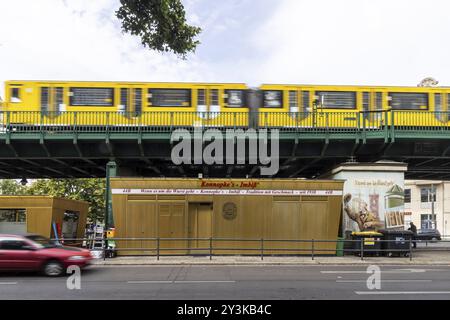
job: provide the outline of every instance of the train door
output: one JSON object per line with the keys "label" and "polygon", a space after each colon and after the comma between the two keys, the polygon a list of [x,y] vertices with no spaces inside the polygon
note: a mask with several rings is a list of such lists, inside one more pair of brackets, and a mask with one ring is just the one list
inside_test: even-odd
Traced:
{"label": "train door", "polygon": [[196,105],[197,116],[204,120],[208,120],[217,118],[220,114],[221,110],[221,97],[224,91],[218,86],[202,86],[197,88],[197,107]]}
{"label": "train door", "polygon": [[442,123],[447,123],[449,120],[449,106],[450,100],[449,102],[450,95],[446,92],[437,92],[439,93],[434,93],[434,109],[437,120],[441,122]]}
{"label": "train door", "polygon": [[66,91],[64,87],[57,84],[43,84],[40,88],[40,94],[39,92],[40,102],[40,109],[42,113],[50,117],[55,117],[66,111],[67,106],[65,96],[65,91]]}
{"label": "train door", "polygon": [[143,95],[143,88],[136,86],[129,85],[125,85],[120,87],[119,98],[119,104],[117,109],[118,113],[131,117],[136,117],[142,115]]}
{"label": "train door", "polygon": [[362,119],[365,123],[366,128],[370,128],[374,127],[379,128],[382,124],[381,122],[383,118],[383,110],[382,101],[383,93],[375,90],[376,89],[370,89],[362,91]]}

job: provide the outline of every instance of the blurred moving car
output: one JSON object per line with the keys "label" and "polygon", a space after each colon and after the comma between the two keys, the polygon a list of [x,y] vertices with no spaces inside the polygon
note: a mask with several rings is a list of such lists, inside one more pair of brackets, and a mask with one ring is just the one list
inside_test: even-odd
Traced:
{"label": "blurred moving car", "polygon": [[436,241],[441,240],[441,236],[440,232],[436,229],[419,229],[415,237],[418,240],[427,240]]}
{"label": "blurred moving car", "polygon": [[72,265],[78,266],[82,268],[90,264],[92,256],[89,250],[78,248],[63,246],[42,236],[30,234],[28,235],[14,235],[0,234],[0,270],[15,271],[39,271],[48,276],[59,276],[66,272],[67,268]]}

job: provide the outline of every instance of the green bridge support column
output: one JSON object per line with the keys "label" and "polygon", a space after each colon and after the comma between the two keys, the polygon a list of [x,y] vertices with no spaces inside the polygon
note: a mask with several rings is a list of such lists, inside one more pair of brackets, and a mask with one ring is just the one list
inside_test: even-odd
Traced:
{"label": "green bridge support column", "polygon": [[107,228],[114,226],[113,210],[112,203],[112,196],[110,183],[110,179],[111,177],[115,177],[117,174],[117,165],[115,161],[109,161],[106,166],[106,181],[105,202],[106,206],[105,219],[105,229],[109,229]]}

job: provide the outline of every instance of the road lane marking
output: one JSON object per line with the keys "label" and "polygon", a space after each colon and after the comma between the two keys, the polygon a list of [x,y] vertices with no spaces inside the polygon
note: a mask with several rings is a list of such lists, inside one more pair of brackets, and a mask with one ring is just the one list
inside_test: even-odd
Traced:
{"label": "road lane marking", "polygon": [[[417,279],[412,280],[408,280],[404,279],[405,280],[381,280],[381,282],[399,283],[418,282],[432,282],[432,280],[415,280]],[[365,283],[368,281],[366,280],[336,280],[337,283]]]}
{"label": "road lane marking", "polygon": [[174,283],[234,283],[237,281],[229,280],[203,280],[199,281],[174,281]]}
{"label": "road lane marking", "polygon": [[[323,274],[366,274],[369,272],[365,271],[358,271],[344,270],[342,271],[319,271]],[[395,274],[404,273],[402,274],[409,273],[424,273],[427,271],[423,270],[415,271],[397,270],[393,270],[385,271],[381,270],[381,273],[388,274]]]}
{"label": "road lane marking", "polygon": [[0,282],[0,285],[16,285],[19,283],[17,282]]}
{"label": "road lane marking", "polygon": [[128,284],[140,284],[159,283],[171,284],[178,283],[176,284],[191,283],[234,283],[237,281],[229,280],[200,280],[196,281],[192,280],[192,281],[187,280],[183,281],[182,280],[178,281],[164,281],[154,280],[156,281],[151,280],[147,281],[148,280],[145,280],[141,281],[127,281]]}
{"label": "road lane marking", "polygon": [[171,283],[174,281],[127,281],[127,283],[132,284],[140,284],[157,283]]}
{"label": "road lane marking", "polygon": [[411,295],[409,294],[416,295],[426,295],[430,294],[439,295],[450,295],[450,291],[356,291],[354,292],[358,295]]}

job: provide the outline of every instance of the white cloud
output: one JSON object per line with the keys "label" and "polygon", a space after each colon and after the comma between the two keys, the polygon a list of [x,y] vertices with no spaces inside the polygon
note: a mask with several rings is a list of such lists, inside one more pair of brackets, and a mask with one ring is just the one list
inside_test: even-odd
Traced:
{"label": "white cloud", "polygon": [[0,60],[1,80],[15,79],[76,80],[112,80],[135,81],[200,81],[204,72],[199,65],[198,59],[194,56],[188,61],[181,60],[172,55],[153,52],[142,47],[138,38],[122,34],[120,30],[120,24],[113,14],[118,6],[118,1],[102,0],[90,1],[22,0],[0,1],[0,11],[2,15],[0,22]]}
{"label": "white cloud", "polygon": [[271,82],[353,84],[374,84],[415,85],[424,77],[430,75],[435,77],[443,83],[450,83],[450,65],[449,61],[450,44],[447,40],[449,35],[450,21],[447,16],[450,8],[448,1],[386,0],[371,1],[363,0],[328,1],[324,0],[312,1],[285,0],[280,5],[272,17],[262,24],[252,41],[258,51],[268,52],[255,76],[262,81]]}

